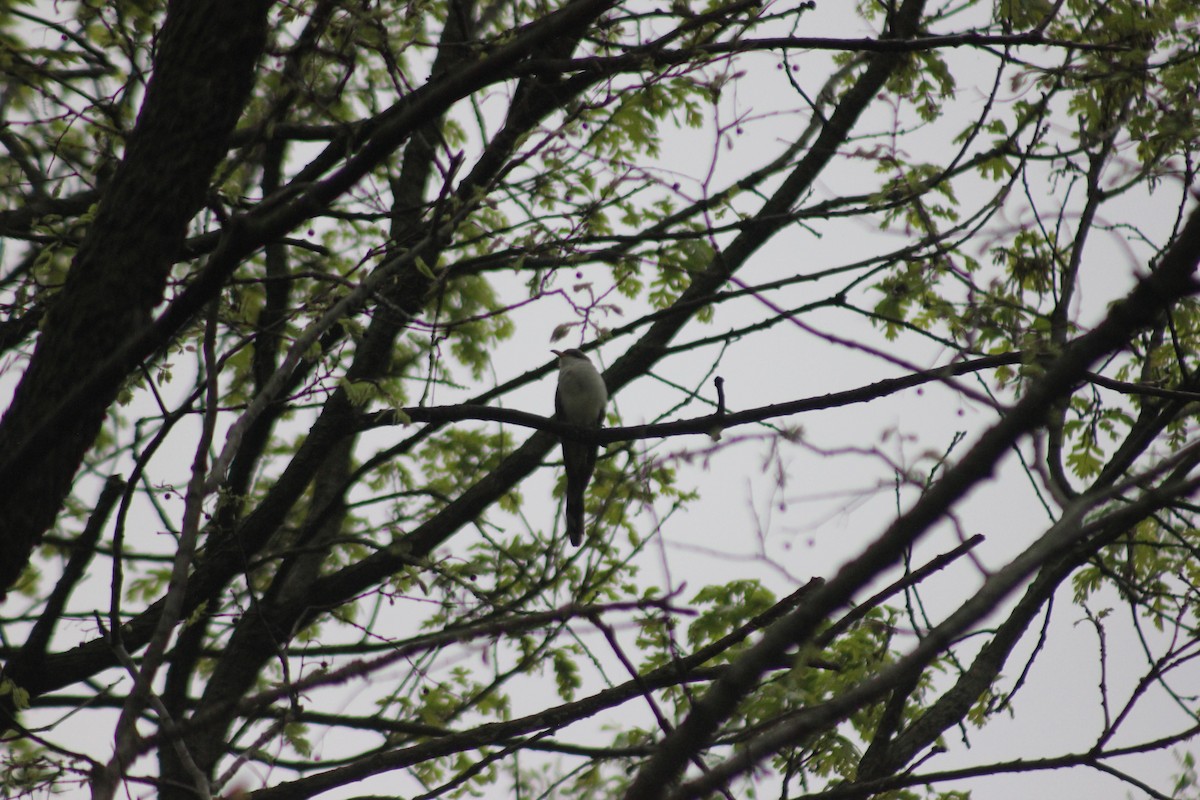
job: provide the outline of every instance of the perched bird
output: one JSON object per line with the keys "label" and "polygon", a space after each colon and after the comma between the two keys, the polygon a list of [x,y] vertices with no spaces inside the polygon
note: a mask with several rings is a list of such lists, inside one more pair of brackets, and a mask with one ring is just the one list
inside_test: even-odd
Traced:
{"label": "perched bird", "polygon": [[[603,420],[608,395],[604,380],[585,354],[576,348],[563,351],[552,350],[558,357],[559,373],[555,404],[557,418],[562,422],[586,428],[599,428]],[[586,489],[594,471],[599,447],[595,445],[577,442],[564,438],[562,442],[563,456],[566,475],[565,514],[566,530],[571,544],[578,546],[582,543],[584,528],[584,498]]]}

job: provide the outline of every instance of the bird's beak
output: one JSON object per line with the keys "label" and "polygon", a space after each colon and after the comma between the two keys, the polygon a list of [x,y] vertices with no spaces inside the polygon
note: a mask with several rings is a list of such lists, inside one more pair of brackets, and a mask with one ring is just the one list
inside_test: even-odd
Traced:
{"label": "bird's beak", "polygon": [[561,357],[563,353],[563,351],[562,351],[551,349],[550,353],[551,352],[554,353],[556,356]]}

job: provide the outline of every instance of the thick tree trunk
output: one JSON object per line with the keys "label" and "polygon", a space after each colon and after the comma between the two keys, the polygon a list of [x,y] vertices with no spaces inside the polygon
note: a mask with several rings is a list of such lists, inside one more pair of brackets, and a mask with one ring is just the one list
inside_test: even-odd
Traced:
{"label": "thick tree trunk", "polygon": [[[169,271],[179,253],[190,220],[201,207],[214,169],[223,159],[230,134],[250,94],[256,64],[266,42],[268,2],[206,2],[175,0],[169,4],[143,106],[119,168],[98,206],[95,218],[74,260],[66,282],[49,311],[31,361],[0,427],[0,593],[18,579],[42,533],[52,525],[77,472],[123,382],[136,363],[122,363],[122,346],[150,324],[152,311],[162,300]],[[100,369],[104,375],[84,393],[72,393],[85,377],[97,376]]]}

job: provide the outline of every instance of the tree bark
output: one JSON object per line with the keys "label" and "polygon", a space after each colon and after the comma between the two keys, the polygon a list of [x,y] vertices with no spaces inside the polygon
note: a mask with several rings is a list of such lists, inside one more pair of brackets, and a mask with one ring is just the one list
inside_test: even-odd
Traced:
{"label": "tree bark", "polygon": [[[228,138],[251,92],[255,67],[266,43],[268,2],[203,2],[176,0],[169,3],[142,109],[114,178],[101,198],[94,219],[74,259],[65,284],[49,310],[29,365],[0,426],[0,589],[5,592],[19,578],[43,532],[52,525],[84,456],[99,431],[107,411],[136,363],[120,363],[123,345],[150,325],[152,310],[163,300],[167,277],[181,250],[189,222],[202,206],[212,174],[226,152]],[[105,373],[101,385],[84,396],[73,395],[73,388],[100,369]]]}

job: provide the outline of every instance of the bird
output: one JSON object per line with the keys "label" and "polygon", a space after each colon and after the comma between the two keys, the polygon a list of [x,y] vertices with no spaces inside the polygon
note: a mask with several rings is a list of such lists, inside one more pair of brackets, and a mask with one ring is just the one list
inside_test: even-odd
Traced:
{"label": "bird", "polygon": [[[604,379],[586,355],[578,349],[568,349],[563,351],[551,350],[558,358],[558,381],[555,401],[556,417],[563,422],[585,428],[598,429],[603,421],[608,394]],[[568,538],[572,545],[579,546],[582,542],[584,531],[584,498],[587,486],[593,474],[599,449],[598,445],[579,442],[563,438],[562,446],[566,480],[565,503],[565,524]]]}

